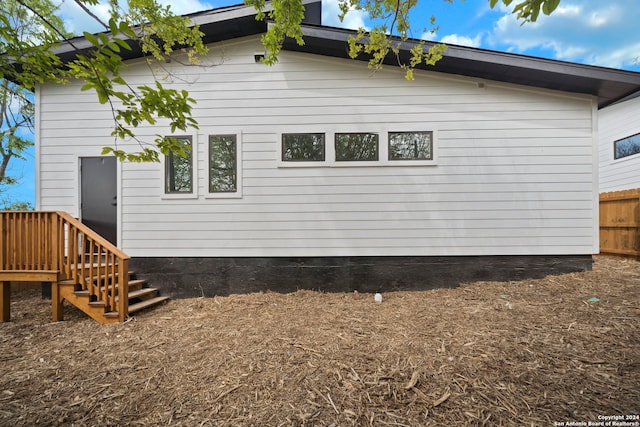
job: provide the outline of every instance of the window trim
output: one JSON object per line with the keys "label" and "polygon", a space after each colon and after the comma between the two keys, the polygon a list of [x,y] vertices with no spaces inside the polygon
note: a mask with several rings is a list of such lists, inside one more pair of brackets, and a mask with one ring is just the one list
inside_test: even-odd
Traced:
{"label": "window trim", "polygon": [[617,143],[631,138],[638,137],[640,140],[640,133],[636,133],[636,134],[631,135],[618,139],[613,142],[613,159],[615,162],[622,161],[632,158],[637,158],[634,156],[636,156],[640,155],[640,151],[639,151],[635,153],[619,157],[616,157],[616,147]]}
{"label": "window trim", "polygon": [[[215,132],[212,128],[211,132],[205,132],[207,141],[206,146],[207,155],[206,162],[206,190],[205,199],[227,199],[242,198],[242,175],[242,146],[242,132],[226,132],[222,129]],[[213,136],[227,136],[233,134],[236,138],[236,191],[232,192],[210,192],[210,167],[209,163],[210,157],[210,138]]]}
{"label": "window trim", "polygon": [[191,192],[167,192],[167,155],[162,155],[161,170],[162,177],[161,181],[162,185],[160,190],[162,199],[198,199],[198,178],[197,157],[198,149],[197,134],[195,135],[166,135],[169,137],[184,139],[189,139],[191,143],[191,165],[192,187]]}
{"label": "window trim", "polygon": [[[330,140],[330,132],[326,129],[321,129],[313,127],[310,127],[301,131],[295,130],[280,132],[277,133],[277,167],[282,168],[317,167],[327,167],[327,159],[330,159],[333,152],[332,147],[333,136]],[[320,161],[287,161],[283,160],[284,147],[283,146],[283,135],[288,134],[324,134],[324,159]]]}
{"label": "window trim", "polygon": [[[341,167],[399,167],[422,166],[436,166],[438,162],[438,130],[427,126],[418,124],[406,125],[406,124],[382,126],[373,124],[355,124],[351,126],[326,127],[321,129],[314,126],[307,129],[303,132],[299,131],[283,132],[277,134],[277,168],[318,168]],[[432,132],[432,160],[388,160],[388,140],[390,132]],[[282,161],[282,134],[289,133],[325,133],[325,161]],[[378,133],[378,160],[336,161],[335,144],[335,137],[336,133]]]}

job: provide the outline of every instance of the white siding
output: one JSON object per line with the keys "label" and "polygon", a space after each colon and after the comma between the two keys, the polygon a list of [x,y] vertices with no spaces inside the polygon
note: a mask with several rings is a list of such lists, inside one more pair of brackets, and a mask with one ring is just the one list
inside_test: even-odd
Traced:
{"label": "white siding", "polygon": [[599,176],[600,192],[605,192],[640,188],[640,154],[614,160],[614,142],[623,138],[640,133],[640,96],[622,103],[613,105],[600,110],[598,122],[599,136]]}
{"label": "white siding", "polygon": [[[120,197],[120,247],[132,256],[326,256],[586,254],[597,252],[594,204],[593,113],[591,98],[487,82],[482,86],[470,79],[425,72],[416,73],[416,81],[406,82],[401,71],[390,68],[374,74],[363,63],[284,51],[274,68],[254,63],[253,53],[261,48],[255,37],[226,45],[221,65],[216,47],[212,47],[211,68],[170,66],[182,77],[174,79],[173,87],[187,89],[198,102],[195,113],[201,129],[193,135],[197,161],[197,193],[192,198],[163,198],[163,166],[159,164],[123,164],[119,173]],[[95,95],[79,92],[79,85],[62,87],[43,87],[40,108],[40,209],[62,209],[78,215],[78,156],[99,155],[102,146],[112,144],[110,112],[95,103]],[[279,167],[279,135],[283,132],[322,132],[379,130],[400,131],[407,129],[435,130],[437,162],[430,166]],[[218,133],[239,133],[242,152],[242,198],[207,198],[207,137]],[[132,65],[129,73],[142,83],[149,70],[145,65]],[[141,129],[142,134],[171,134],[167,128]]]}

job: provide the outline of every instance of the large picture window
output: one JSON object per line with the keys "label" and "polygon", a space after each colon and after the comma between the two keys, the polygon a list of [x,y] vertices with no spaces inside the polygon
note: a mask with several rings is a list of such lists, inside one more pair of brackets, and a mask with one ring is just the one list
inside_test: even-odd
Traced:
{"label": "large picture window", "polygon": [[388,156],[389,160],[433,160],[433,132],[427,131],[422,132],[389,132],[389,137]]}
{"label": "large picture window", "polygon": [[193,192],[193,173],[192,150],[192,142],[191,137],[178,136],[174,136],[170,138],[176,139],[185,145],[186,156],[183,157],[178,154],[171,152],[165,157],[165,193],[170,194],[184,194]]}
{"label": "large picture window", "polygon": [[336,161],[374,161],[378,160],[378,134],[374,133],[335,133],[335,149]]}
{"label": "large picture window", "polygon": [[615,141],[614,144],[614,159],[618,159],[626,157],[640,153],[640,133]]}
{"label": "large picture window", "polygon": [[325,133],[289,133],[287,134],[282,134],[282,161],[289,162],[293,162],[324,161],[325,157]]}
{"label": "large picture window", "polygon": [[225,193],[237,191],[238,161],[238,155],[237,138],[235,134],[229,135],[211,135],[209,138],[209,193]]}

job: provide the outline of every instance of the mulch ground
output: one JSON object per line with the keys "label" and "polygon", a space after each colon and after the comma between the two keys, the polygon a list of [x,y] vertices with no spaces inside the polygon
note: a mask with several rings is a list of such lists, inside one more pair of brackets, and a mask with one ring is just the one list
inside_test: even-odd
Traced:
{"label": "mulch ground", "polygon": [[0,324],[0,426],[62,425],[85,426],[412,426],[526,425],[551,426],[569,422],[596,423],[607,417],[640,415],[640,261],[596,256],[593,271],[514,282],[472,282],[453,289],[386,293],[378,305],[371,294],[324,293],[304,291],[288,294],[260,293],[203,299],[173,300],[160,307],[141,313],[123,324],[102,326],[68,305],[64,322],[50,323],[50,302],[41,299],[39,290],[21,291],[11,297],[12,322]]}

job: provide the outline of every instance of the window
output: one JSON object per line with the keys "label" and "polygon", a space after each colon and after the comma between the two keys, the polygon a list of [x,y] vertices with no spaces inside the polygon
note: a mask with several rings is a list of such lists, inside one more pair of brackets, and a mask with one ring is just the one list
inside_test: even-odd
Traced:
{"label": "window", "polygon": [[211,135],[209,138],[209,192],[214,193],[237,192],[237,139],[235,134],[231,135]]}
{"label": "window", "polygon": [[282,135],[282,161],[324,161],[325,157],[325,137],[324,133],[291,133]]}
{"label": "window", "polygon": [[335,149],[336,161],[374,161],[378,160],[378,134],[372,133],[335,133]]}
{"label": "window", "polygon": [[640,133],[615,141],[614,144],[614,159],[618,159],[630,156],[636,154],[640,153]]}
{"label": "window", "polygon": [[178,154],[171,152],[165,157],[165,193],[170,194],[176,194],[193,193],[193,176],[192,153],[192,144],[191,137],[170,137],[179,141],[185,145],[186,156],[183,157]]}
{"label": "window", "polygon": [[389,132],[388,159],[391,160],[433,160],[433,132],[425,132]]}
{"label": "window", "polygon": [[274,143],[279,145],[276,149],[280,150],[280,156],[277,167],[288,168],[311,167],[317,168],[383,167],[396,167],[400,165],[408,167],[434,166],[438,164],[437,129],[424,130],[423,125],[406,124],[406,126],[393,125],[397,131],[389,132],[384,124],[361,123],[341,126],[332,126],[328,129],[314,126],[308,133],[282,133]]}

